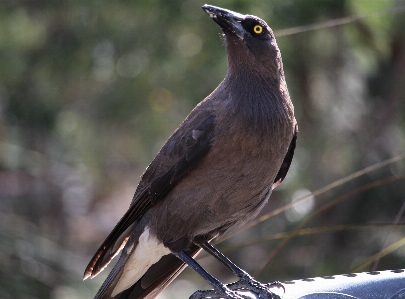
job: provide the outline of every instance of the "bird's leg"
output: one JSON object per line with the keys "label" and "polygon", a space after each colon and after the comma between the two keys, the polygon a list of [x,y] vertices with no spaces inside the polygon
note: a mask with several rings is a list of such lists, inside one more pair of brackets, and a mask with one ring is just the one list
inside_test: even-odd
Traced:
{"label": "bird's leg", "polygon": [[193,258],[183,251],[175,254],[177,257],[189,266],[194,270],[202,277],[207,281],[214,290],[198,291],[191,295],[189,299],[197,299],[209,297],[212,298],[243,299],[244,297],[239,295],[235,292],[229,289],[226,285],[222,283],[203,269]]}
{"label": "bird's leg", "polygon": [[280,282],[276,282],[268,284],[262,284],[254,279],[245,271],[237,266],[219,251],[214,247],[207,242],[200,245],[203,249],[223,263],[227,267],[240,279],[238,281],[227,285],[228,288],[232,290],[239,290],[243,289],[251,291],[259,295],[260,298],[272,299],[276,299],[281,297],[270,291],[269,287],[275,287],[284,289],[284,286]]}

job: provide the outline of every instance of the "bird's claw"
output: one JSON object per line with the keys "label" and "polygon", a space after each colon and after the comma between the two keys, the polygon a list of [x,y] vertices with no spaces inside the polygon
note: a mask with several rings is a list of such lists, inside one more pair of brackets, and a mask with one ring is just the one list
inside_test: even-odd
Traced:
{"label": "bird's claw", "polygon": [[192,299],[203,299],[207,298],[216,299],[223,298],[230,299],[234,299],[253,298],[250,296],[245,296],[239,293],[239,291],[249,291],[255,293],[259,298],[264,299],[281,299],[281,297],[270,290],[272,288],[282,288],[284,292],[285,290],[284,286],[279,282],[275,282],[266,284],[262,284],[250,277],[244,277],[239,280],[233,283],[228,284],[224,286],[221,290],[199,290],[192,294],[189,298]]}
{"label": "bird's claw", "polygon": [[190,296],[189,299],[202,299],[206,298],[217,299],[221,298],[232,299],[240,299],[249,298],[239,294],[236,292],[231,290],[225,286],[224,287],[224,288],[220,290],[201,290],[197,291]]}
{"label": "bird's claw", "polygon": [[246,276],[235,282],[227,285],[228,288],[234,291],[241,290],[247,290],[252,292],[256,294],[261,298],[266,299],[280,299],[280,296],[271,291],[270,288],[282,288],[284,292],[285,290],[284,286],[279,282],[275,282],[267,284],[263,284],[253,279],[252,277]]}

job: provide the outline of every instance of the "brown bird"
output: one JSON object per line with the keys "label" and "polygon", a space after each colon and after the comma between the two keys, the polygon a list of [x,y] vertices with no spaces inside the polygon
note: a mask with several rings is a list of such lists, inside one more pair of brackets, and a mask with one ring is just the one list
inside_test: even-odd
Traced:
{"label": "brown bird", "polygon": [[[128,210],[98,250],[85,270],[84,279],[95,276],[122,250],[119,260],[94,298],[153,298],[161,291],[188,265],[198,272],[214,289],[209,291],[199,291],[193,294],[192,299],[213,296],[231,298],[241,298],[236,291],[244,289],[252,290],[265,298],[273,298],[273,293],[235,265],[208,243],[234,226],[243,224],[256,216],[267,202],[273,189],[281,183],[286,175],[293,157],[297,134],[297,126],[284,75],[281,56],[273,32],[265,22],[256,16],[241,14],[205,4],[204,9],[223,31],[228,57],[228,71],[226,77],[214,91],[195,107],[167,141],[144,173]],[[232,270],[239,278],[238,282],[226,286],[209,274],[193,259],[202,248],[213,255]]]}

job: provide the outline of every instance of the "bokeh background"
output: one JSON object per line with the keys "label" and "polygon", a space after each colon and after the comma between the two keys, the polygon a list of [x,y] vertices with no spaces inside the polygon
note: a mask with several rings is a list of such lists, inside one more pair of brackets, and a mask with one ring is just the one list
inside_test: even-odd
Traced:
{"label": "bokeh background", "polygon": [[[226,54],[218,27],[200,8],[206,0],[132,0],[74,0],[68,1],[0,0],[0,298],[45,298],[60,299],[92,298],[106,276],[106,271],[91,281],[81,282],[84,269],[92,255],[128,207],[140,176],[166,139],[194,106],[214,89],[225,76],[227,67]],[[234,234],[218,245],[230,258],[264,282],[369,270],[375,260],[379,261],[374,270],[405,268],[404,232],[402,211],[405,200],[404,170],[405,30],[405,1],[401,0],[213,0],[210,4],[263,17],[274,30],[283,58],[286,75],[300,130],[296,152],[290,172],[262,213],[262,218],[248,229]],[[195,289],[209,287],[188,268],[159,298],[187,298]],[[211,273],[228,283],[235,279],[217,262],[203,254],[200,261]],[[312,192],[316,194],[292,206],[295,201]]]}

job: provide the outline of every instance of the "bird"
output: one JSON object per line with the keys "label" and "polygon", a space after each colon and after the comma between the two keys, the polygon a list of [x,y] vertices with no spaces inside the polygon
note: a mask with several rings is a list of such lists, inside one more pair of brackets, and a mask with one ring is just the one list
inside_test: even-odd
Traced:
{"label": "bird", "polygon": [[[212,286],[212,290],[197,291],[189,298],[242,298],[237,291],[251,290],[265,298],[276,298],[267,285],[261,284],[218,251],[210,242],[231,228],[240,226],[256,217],[268,200],[273,190],[284,180],[293,158],[298,131],[298,127],[284,74],[281,54],[272,30],[262,19],[252,15],[245,15],[226,9],[206,4],[201,7],[221,28],[228,59],[228,69],[225,77],[218,87],[195,107],[168,139],[142,175],[129,208],[97,251],[85,270],[83,278],[94,277],[104,269],[114,257],[121,252],[119,259],[96,294],[95,299],[155,298],[188,265]],[[203,249],[230,269],[240,280],[230,284],[224,284],[211,275],[196,262],[195,257]]]}

